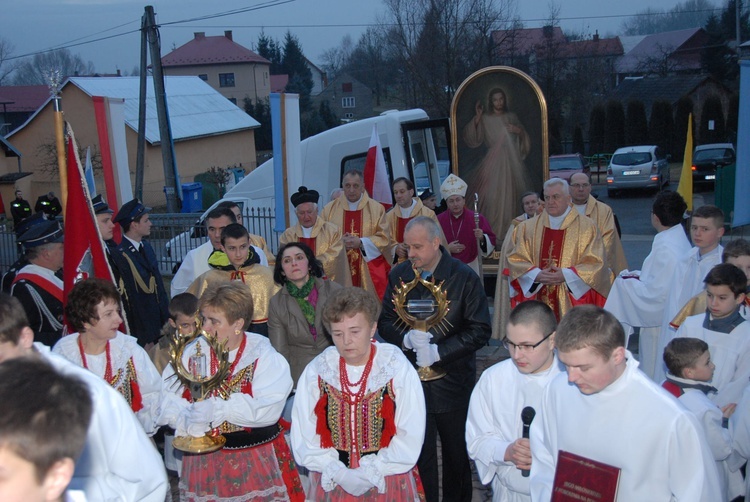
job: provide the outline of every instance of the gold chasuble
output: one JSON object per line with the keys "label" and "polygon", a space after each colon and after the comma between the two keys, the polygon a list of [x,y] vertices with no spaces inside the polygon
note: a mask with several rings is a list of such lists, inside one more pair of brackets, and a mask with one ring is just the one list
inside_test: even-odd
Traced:
{"label": "gold chasuble", "polygon": [[326,221],[319,216],[311,229],[309,238],[304,237],[303,229],[299,223],[285,230],[279,238],[280,246],[292,242],[301,242],[309,246],[312,250],[317,259],[321,261],[327,279],[339,282],[335,273],[335,262],[344,249],[341,230],[337,225]]}
{"label": "gold chasuble", "polygon": [[498,264],[498,271],[494,301],[494,306],[492,328],[492,339],[502,340],[505,336],[505,333],[510,312],[509,284],[508,275],[508,262],[507,257],[514,247],[514,233],[517,226],[528,219],[525,213],[513,219],[509,228],[502,242]]}
{"label": "gold chasuble", "polygon": [[617,231],[612,210],[609,206],[597,200],[590,195],[585,210],[585,215],[594,221],[600,232],[605,250],[606,262],[606,266],[610,268],[612,281],[622,270],[626,270],[628,266],[623,247]]}
{"label": "gold chasuble", "polygon": [[253,302],[252,324],[267,323],[270,298],[281,289],[273,280],[273,273],[270,268],[259,264],[253,264],[234,271],[214,269],[209,270],[197,278],[189,287],[186,292],[191,293],[199,298],[208,287],[216,283],[234,281],[242,281],[250,290]]}
{"label": "gold chasuble", "polygon": [[425,216],[434,220],[440,229],[441,245],[448,246],[446,241],[436,215],[433,210],[425,206],[419,198],[414,198],[416,203],[409,217],[404,217],[400,206],[395,205],[385,214],[390,232],[390,254],[388,257],[392,263],[401,262],[406,260],[406,258],[398,258],[394,251],[397,245],[404,242],[404,230],[409,221],[418,216]]}
{"label": "gold chasuble", "polygon": [[[571,208],[558,230],[553,230],[550,226],[549,215],[545,210],[539,216],[523,222],[516,227],[513,239],[515,246],[508,256],[508,275],[511,288],[511,308],[524,301],[534,299],[544,302],[552,308],[559,320],[574,306],[585,304],[593,304],[603,306],[611,286],[610,273],[604,262],[604,246],[596,226],[592,220],[579,214],[576,210]],[[590,289],[579,298],[575,299],[567,284],[548,285],[532,286],[533,295],[525,297],[519,279],[534,268],[545,269],[552,266],[572,270]]]}
{"label": "gold chasuble", "polygon": [[382,300],[387,284],[387,278],[390,267],[385,257],[390,255],[388,226],[383,206],[364,193],[353,212],[349,210],[349,204],[345,196],[341,196],[327,204],[320,215],[324,220],[339,226],[342,234],[348,233],[361,238],[366,236],[382,255],[368,261],[364,255],[362,249],[345,250],[336,262],[334,273],[339,283],[346,286],[357,286],[373,292]]}

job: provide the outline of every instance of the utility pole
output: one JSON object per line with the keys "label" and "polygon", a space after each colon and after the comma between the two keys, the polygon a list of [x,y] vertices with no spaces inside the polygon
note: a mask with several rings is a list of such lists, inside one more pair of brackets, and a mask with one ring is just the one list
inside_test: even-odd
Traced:
{"label": "utility pole", "polygon": [[147,15],[144,13],[142,20],[141,36],[139,94],[139,113],[137,137],[137,151],[134,196],[142,201],[144,175],[145,153],[146,102],[147,88],[147,74],[148,70],[147,65],[148,41],[147,31],[148,23]]}
{"label": "utility pole", "polygon": [[160,40],[158,28],[155,22],[155,16],[153,6],[145,6],[146,28],[151,57],[154,88],[160,136],[160,143],[162,155],[165,184],[165,193],[168,213],[178,212],[178,202],[176,180],[176,167],[174,159],[173,144],[167,109],[166,96],[160,53]]}

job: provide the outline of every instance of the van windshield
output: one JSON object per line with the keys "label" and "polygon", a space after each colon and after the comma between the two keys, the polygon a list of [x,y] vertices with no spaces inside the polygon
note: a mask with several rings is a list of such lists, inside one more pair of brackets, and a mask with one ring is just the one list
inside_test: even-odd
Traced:
{"label": "van windshield", "polygon": [[627,152],[629,153],[618,154],[614,155],[611,162],[616,165],[633,166],[647,163],[651,161],[651,152]]}

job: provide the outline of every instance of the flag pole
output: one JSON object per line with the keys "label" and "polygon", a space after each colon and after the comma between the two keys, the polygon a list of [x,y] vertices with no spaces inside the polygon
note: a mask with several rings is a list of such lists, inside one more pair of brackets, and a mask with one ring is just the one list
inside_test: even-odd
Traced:
{"label": "flag pole", "polygon": [[61,74],[59,69],[52,69],[47,74],[48,86],[53,99],[54,107],[54,117],[55,139],[57,160],[60,182],[60,189],[62,200],[63,219],[65,218],[68,192],[67,173],[66,154],[64,134],[64,120],[61,105],[60,87],[61,81]]}

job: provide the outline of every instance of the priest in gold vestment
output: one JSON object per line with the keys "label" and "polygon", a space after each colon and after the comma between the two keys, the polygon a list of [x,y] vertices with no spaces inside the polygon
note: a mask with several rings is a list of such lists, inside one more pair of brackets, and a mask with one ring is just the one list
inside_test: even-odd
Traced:
{"label": "priest in gold vestment", "polygon": [[[391,241],[390,243],[391,253],[388,257],[392,263],[400,263],[408,258],[408,249],[404,243],[404,230],[407,223],[417,216],[426,216],[434,220],[439,225],[435,212],[423,204],[419,197],[415,197],[414,185],[411,180],[401,177],[393,181],[392,188],[396,203],[386,214]],[[441,244],[445,247],[447,243],[441,229]]]}
{"label": "priest in gold vestment", "polygon": [[197,277],[186,291],[199,298],[208,287],[219,282],[239,281],[245,284],[250,290],[253,302],[253,309],[249,331],[268,337],[268,329],[267,324],[270,298],[281,288],[273,281],[273,273],[270,268],[261,264],[261,259],[256,250],[251,246],[247,229],[240,224],[232,223],[223,229],[221,239],[223,250],[214,252],[209,258],[208,262],[211,269]]}
{"label": "priest in gold vestment", "polygon": [[591,196],[591,184],[589,176],[584,173],[576,173],[570,177],[571,198],[574,206],[580,213],[592,219],[599,230],[604,244],[606,259],[606,265],[610,268],[612,280],[623,270],[627,270],[627,262],[622,244],[615,223],[613,211],[608,205]]}
{"label": "priest in gold vestment", "polygon": [[553,178],[544,183],[545,209],[539,216],[521,223],[517,226],[513,237],[515,246],[508,256],[508,274],[511,290],[511,307],[527,300],[536,299],[550,306],[559,320],[574,306],[588,304],[603,306],[611,285],[609,271],[604,262],[604,245],[595,224],[589,218],[581,216],[570,204],[571,199],[567,182],[558,178]]}
{"label": "priest in gold vestment", "polygon": [[342,283],[341,279],[337,280],[335,271],[337,258],[343,254],[343,243],[341,229],[335,224],[327,222],[318,216],[318,208],[319,192],[301,186],[296,193],[292,195],[290,199],[295,209],[298,223],[285,230],[279,238],[279,244],[283,245],[293,242],[300,242],[306,244],[313,252],[315,257],[322,263],[326,279]]}
{"label": "priest in gold vestment", "polygon": [[370,198],[364,189],[364,176],[360,170],[348,170],[342,180],[343,195],[331,201],[324,207],[321,216],[324,220],[336,224],[341,228],[343,245],[345,251],[337,261],[335,274],[339,283],[344,280],[343,285],[361,287],[376,294],[382,299],[385,292],[390,267],[386,258],[389,253],[389,233],[384,207],[378,202]]}

